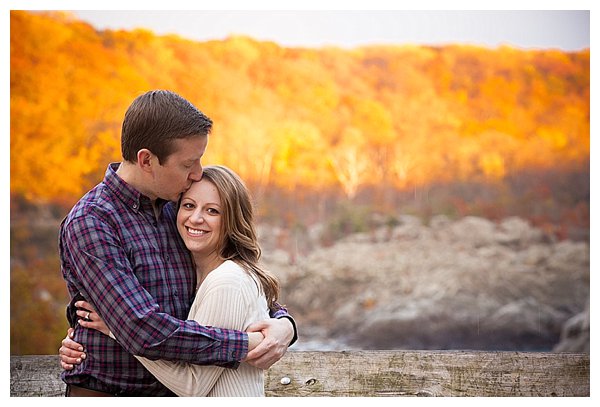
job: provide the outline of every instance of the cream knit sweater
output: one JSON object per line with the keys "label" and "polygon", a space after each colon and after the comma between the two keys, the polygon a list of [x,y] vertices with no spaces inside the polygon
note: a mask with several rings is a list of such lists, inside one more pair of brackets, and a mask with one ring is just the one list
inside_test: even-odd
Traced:
{"label": "cream knit sweater", "polygon": [[[245,331],[250,324],[269,318],[268,307],[263,293],[259,290],[257,281],[232,261],[225,261],[222,265],[209,273],[199,288],[188,316],[203,325]],[[179,396],[212,396],[217,397],[238,396],[251,397],[264,396],[264,375],[263,370],[253,367],[246,363],[241,363],[237,369],[230,369],[213,366],[201,366],[188,363],[149,359],[136,356],[145,367],[163,384]]]}

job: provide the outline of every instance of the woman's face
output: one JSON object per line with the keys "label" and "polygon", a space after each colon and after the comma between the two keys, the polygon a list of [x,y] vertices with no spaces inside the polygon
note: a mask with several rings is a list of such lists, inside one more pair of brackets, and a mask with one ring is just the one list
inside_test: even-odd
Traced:
{"label": "woman's face", "polygon": [[217,189],[213,183],[205,179],[193,183],[189,189],[183,194],[177,218],[177,224],[178,230],[186,246],[192,253],[207,256],[213,254],[219,255],[220,250],[222,213],[221,200]]}

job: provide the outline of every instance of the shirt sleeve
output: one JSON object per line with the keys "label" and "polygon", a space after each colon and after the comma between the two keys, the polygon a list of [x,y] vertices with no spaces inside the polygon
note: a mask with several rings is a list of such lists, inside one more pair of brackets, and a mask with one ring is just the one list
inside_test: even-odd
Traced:
{"label": "shirt sleeve", "polygon": [[[216,325],[239,330],[246,329],[249,324],[253,322],[252,315],[256,315],[257,301],[256,287],[252,280],[241,278],[235,273],[216,272],[214,275],[210,274],[202,285],[192,306],[189,317],[201,324],[211,326]],[[213,366],[202,366],[186,363],[158,360],[150,360],[146,358],[138,357],[141,363],[160,381],[177,395],[195,397],[208,395],[224,372],[224,368]],[[249,380],[256,380],[256,377],[240,375],[236,380],[241,388],[252,387],[252,383],[243,383]],[[263,312],[266,316],[266,308]]]}
{"label": "shirt sleeve", "polygon": [[182,321],[162,312],[154,299],[144,288],[136,278],[124,249],[110,223],[93,214],[72,218],[61,230],[61,245],[67,248],[69,267],[68,273],[74,274],[74,278],[81,283],[90,300],[113,332],[119,332],[119,343],[130,353],[154,359],[163,359],[236,368],[247,353],[248,338],[246,333],[229,329],[223,329],[203,326],[195,321]]}

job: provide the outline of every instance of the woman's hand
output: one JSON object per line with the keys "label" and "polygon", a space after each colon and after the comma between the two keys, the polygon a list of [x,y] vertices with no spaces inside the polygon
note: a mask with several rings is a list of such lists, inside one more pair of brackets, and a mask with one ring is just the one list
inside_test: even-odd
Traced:
{"label": "woman's hand", "polygon": [[[59,349],[60,363],[62,368],[66,370],[72,370],[76,364],[80,364],[86,357],[83,346],[72,339],[74,335],[74,328],[69,328],[66,336],[63,340]],[[83,327],[97,330],[109,336],[110,330],[97,313],[91,304],[85,301],[79,301],[74,304],[77,308],[76,314],[83,319],[78,319],[78,323]]]}
{"label": "woman's hand", "polygon": [[76,312],[78,316],[83,317],[77,321],[83,327],[97,330],[110,337],[110,330],[92,306],[91,304],[85,301],[79,301],[74,303],[78,309]]}
{"label": "woman's hand", "polygon": [[62,340],[62,345],[59,349],[60,361],[61,367],[66,370],[72,370],[75,364],[80,364],[82,360],[86,358],[86,354],[84,353],[84,349],[82,345],[72,340],[73,336],[74,330],[73,328],[69,328],[67,332],[67,336]]}

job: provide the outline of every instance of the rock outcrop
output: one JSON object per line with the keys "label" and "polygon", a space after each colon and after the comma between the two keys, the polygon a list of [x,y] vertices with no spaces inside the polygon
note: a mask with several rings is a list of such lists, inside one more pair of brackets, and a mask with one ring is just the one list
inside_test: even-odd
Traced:
{"label": "rock outcrop", "polygon": [[398,226],[378,228],[371,233],[351,235],[329,247],[315,249],[304,256],[293,256],[264,244],[264,263],[280,277],[283,287],[282,300],[290,308],[300,327],[301,338],[297,346],[302,349],[303,343],[329,349],[468,349],[491,350],[538,350],[589,349],[589,304],[587,317],[579,315],[589,303],[589,246],[587,242],[555,241],[520,218],[509,218],[497,223],[477,217],[467,217],[454,222],[443,216],[434,217],[426,226],[415,217],[403,216]]}

